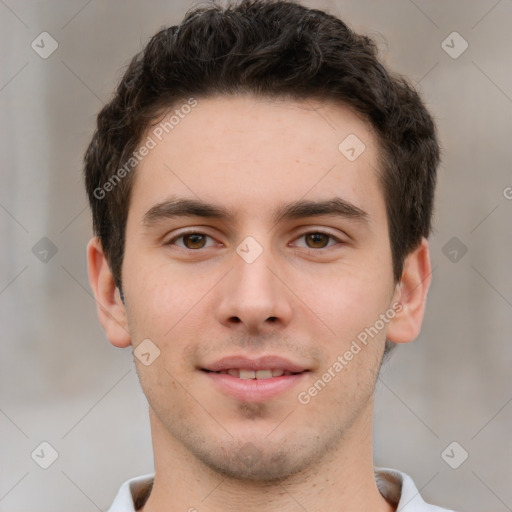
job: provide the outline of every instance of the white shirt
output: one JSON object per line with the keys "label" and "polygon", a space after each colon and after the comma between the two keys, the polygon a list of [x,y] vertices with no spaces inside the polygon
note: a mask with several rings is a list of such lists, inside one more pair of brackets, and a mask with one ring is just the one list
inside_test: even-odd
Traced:
{"label": "white shirt", "polygon": [[[406,474],[393,469],[376,467],[374,470],[377,487],[382,495],[388,500],[397,506],[397,512],[454,512],[447,509],[428,504],[422,499],[412,479]],[[124,483],[121,487],[113,503],[108,512],[136,512],[134,502],[137,496],[142,493],[153,481],[153,474],[149,474],[131,479]]]}

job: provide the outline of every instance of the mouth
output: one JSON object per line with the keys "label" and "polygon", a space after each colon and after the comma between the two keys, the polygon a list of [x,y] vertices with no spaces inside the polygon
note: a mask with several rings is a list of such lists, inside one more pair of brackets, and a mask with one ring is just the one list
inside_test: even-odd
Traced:
{"label": "mouth", "polygon": [[206,367],[200,369],[214,384],[215,388],[223,394],[242,402],[263,402],[284,393],[297,385],[311,369],[277,356],[267,356],[255,359],[251,359],[243,357],[230,357],[222,359]]}
{"label": "mouth", "polygon": [[279,368],[255,370],[247,369],[229,368],[231,369],[219,371],[212,371],[205,369],[202,370],[211,373],[222,374],[231,376],[232,377],[247,380],[262,380],[274,378],[283,376],[296,375],[303,372],[292,372]]}

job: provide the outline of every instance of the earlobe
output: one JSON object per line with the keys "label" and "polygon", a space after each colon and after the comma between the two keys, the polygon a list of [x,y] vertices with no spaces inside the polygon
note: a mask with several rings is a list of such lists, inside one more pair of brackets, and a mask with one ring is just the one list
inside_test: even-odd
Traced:
{"label": "earlobe", "polygon": [[419,246],[405,258],[401,281],[397,284],[394,301],[401,303],[401,309],[388,325],[387,339],[395,343],[405,343],[413,341],[418,335],[420,331],[425,309],[427,295],[431,280],[431,266],[427,239],[423,238]]}
{"label": "earlobe", "polygon": [[89,280],[91,286],[93,290],[97,306],[98,317],[102,325],[111,344],[117,347],[124,348],[130,346],[131,342],[127,323],[125,307],[121,298],[120,293],[115,284],[114,279],[100,241],[98,237],[94,237],[90,241],[87,248],[87,253]]}

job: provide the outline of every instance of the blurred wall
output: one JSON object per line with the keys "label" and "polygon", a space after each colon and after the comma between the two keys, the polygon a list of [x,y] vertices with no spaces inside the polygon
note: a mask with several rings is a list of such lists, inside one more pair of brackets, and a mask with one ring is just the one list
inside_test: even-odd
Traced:
{"label": "blurred wall", "polygon": [[[35,1],[7,0],[0,2],[1,50],[0,78],[1,138],[0,225],[2,246],[0,277],[0,322],[2,338],[0,413],[1,445],[0,511],[31,512],[107,509],[123,480],[153,470],[146,401],[138,385],[130,351],[110,347],[98,322],[86,272],[85,247],[92,229],[81,177],[81,158],[93,131],[96,113],[109,98],[128,61],[162,25],[176,24],[194,3],[185,0],[144,2],[113,0]],[[385,60],[391,68],[412,78],[437,119],[443,150],[431,251],[434,273],[423,331],[415,343],[399,346],[382,373],[378,386],[375,422],[375,465],[394,467],[411,474],[426,499],[448,507],[473,512],[512,510],[512,388],[511,384],[512,248],[512,177],[511,168],[512,80],[510,69],[512,6],[511,0],[451,1],[311,0],[303,3],[338,14],[354,28],[375,36]],[[453,441],[455,464],[468,452],[468,459],[454,470],[441,455]],[[40,467],[57,457],[48,470]],[[37,458],[43,448],[47,462]]]}

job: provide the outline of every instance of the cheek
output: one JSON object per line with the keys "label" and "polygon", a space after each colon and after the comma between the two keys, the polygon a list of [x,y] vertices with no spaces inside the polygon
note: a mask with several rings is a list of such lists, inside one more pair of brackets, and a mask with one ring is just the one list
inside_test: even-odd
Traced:
{"label": "cheek", "polygon": [[[203,299],[207,294],[212,285],[211,278],[202,277],[188,273],[182,269],[178,270],[172,269],[168,261],[157,265],[154,261],[139,262],[137,266],[130,266],[128,259],[126,267],[126,295],[129,300],[128,306],[128,320],[131,333],[136,335],[139,339],[149,338],[155,341],[165,355],[170,351],[174,357],[184,348],[186,339],[207,320],[207,316],[202,309],[206,303]],[[139,269],[149,269],[144,271]]]}
{"label": "cheek", "polygon": [[[341,268],[336,272],[326,278],[310,282],[308,287],[303,287],[296,295],[303,297],[310,310],[307,314],[314,315],[324,323],[315,323],[328,331],[337,341],[337,345],[349,343],[364,329],[373,325],[388,306],[392,290],[391,281],[388,277],[388,272],[372,271],[371,267],[366,266],[362,268],[353,266]],[[315,286],[311,286],[314,282]]]}
{"label": "cheek", "polygon": [[172,327],[177,320],[181,308],[179,288],[168,281],[165,274],[165,270],[159,267],[155,268],[154,263],[141,261],[135,262],[128,257],[123,267],[123,285],[126,298],[128,321],[131,333],[137,337],[148,338],[159,342]]}

